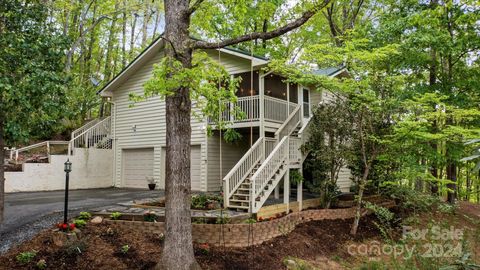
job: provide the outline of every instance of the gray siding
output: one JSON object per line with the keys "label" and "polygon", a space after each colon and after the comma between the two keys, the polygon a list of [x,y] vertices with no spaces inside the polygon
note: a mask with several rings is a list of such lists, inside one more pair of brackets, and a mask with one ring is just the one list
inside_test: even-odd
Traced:
{"label": "gray siding", "polygon": [[208,161],[208,176],[207,174],[208,182],[208,191],[217,191],[221,190],[223,177],[231,170],[248,150],[249,148],[249,144],[245,138],[241,141],[234,143],[227,143],[222,140],[222,174],[220,177],[220,146],[219,135],[218,134],[208,137],[208,155],[207,153]]}
{"label": "gray siding", "polygon": [[[154,177],[158,182],[159,188],[164,188],[165,184],[164,173],[160,172],[164,167],[165,157],[161,150],[166,146],[165,138],[166,132],[165,109],[165,102],[159,98],[150,98],[145,101],[137,103],[132,107],[132,103],[129,99],[129,94],[134,93],[139,95],[143,95],[143,86],[146,81],[151,78],[154,64],[159,62],[162,56],[160,51],[156,56],[151,59],[130,77],[119,87],[113,91],[113,101],[115,105],[113,116],[114,120],[112,124],[114,139],[114,149],[115,153],[114,162],[114,180],[115,186],[125,186],[122,182],[122,149],[149,148],[154,148]],[[201,147],[200,175],[196,175],[192,176],[192,182],[195,182],[195,189],[202,191],[207,190],[207,151],[206,121],[192,117],[192,137],[191,144],[197,146]],[[220,57],[222,63],[229,73],[233,74],[250,70],[250,61],[222,53]],[[218,52],[215,50],[206,51],[214,60],[218,61]],[[212,187],[208,187],[209,190],[219,189],[219,183],[212,183]],[[228,160],[225,164],[231,164]],[[213,155],[210,158],[214,159]],[[135,126],[136,131],[133,130]]]}

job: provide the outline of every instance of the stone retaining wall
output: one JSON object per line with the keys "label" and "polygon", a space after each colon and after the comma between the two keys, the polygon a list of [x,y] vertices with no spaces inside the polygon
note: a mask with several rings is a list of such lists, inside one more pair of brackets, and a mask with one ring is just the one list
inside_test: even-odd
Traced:
{"label": "stone retaining wall", "polygon": [[[250,224],[226,224],[222,225],[216,224],[192,224],[192,234],[194,242],[201,243],[206,243],[219,246],[225,244],[226,247],[246,247],[252,244],[257,245],[276,237],[287,234],[294,230],[296,225],[310,221],[319,220],[349,219],[354,217],[355,213],[355,208],[347,208],[345,209],[331,209],[307,210],[299,212],[295,212],[278,219]],[[164,222],[158,222],[156,223],[148,222],[117,220],[111,220],[105,219],[106,224],[114,224],[130,230],[136,230],[147,233],[158,234],[164,232]],[[382,206],[390,208],[394,206],[394,202],[382,203]],[[362,215],[369,214],[365,210]]]}

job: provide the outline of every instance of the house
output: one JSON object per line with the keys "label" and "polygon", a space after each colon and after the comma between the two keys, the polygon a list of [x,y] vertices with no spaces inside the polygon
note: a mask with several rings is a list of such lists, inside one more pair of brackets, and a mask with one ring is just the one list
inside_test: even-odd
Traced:
{"label": "house", "polygon": [[[284,185],[284,199],[288,198],[290,188],[288,179],[290,170],[301,169],[306,156],[299,148],[308,137],[309,120],[312,113],[312,107],[328,98],[328,94],[311,90],[308,86],[284,83],[284,78],[263,69],[269,64],[268,59],[230,48],[224,48],[217,50],[206,50],[207,54],[221,63],[232,76],[242,78],[237,94],[238,102],[235,106],[245,113],[246,117],[236,119],[229,111],[222,114],[223,120],[230,122],[231,127],[242,135],[241,139],[233,143],[227,143],[221,136],[220,131],[215,130],[212,136],[207,136],[207,125],[211,125],[215,128],[215,121],[191,117],[191,175],[192,191],[217,192],[223,190],[226,207],[249,210],[256,213],[271,194],[278,198],[280,186]],[[147,184],[146,179],[151,177],[155,179],[159,188],[165,188],[165,102],[154,97],[133,105],[129,97],[130,93],[143,94],[143,85],[152,75],[153,65],[161,60],[164,43],[163,39],[157,39],[112,80],[100,90],[99,94],[111,104],[111,115],[88,124],[72,134],[72,140],[68,142],[68,152],[82,174],[73,177],[95,179],[93,183],[86,181],[90,188],[102,186],[109,186],[135,188],[145,188]],[[349,171],[344,169],[338,182],[341,191],[349,191],[351,183]],[[342,76],[346,71],[342,68],[333,68],[317,71],[317,73],[329,76]],[[16,187],[8,182],[15,182],[13,172],[8,172],[6,178],[7,190],[14,191]],[[24,171],[32,171],[31,164],[24,164]],[[19,177],[29,182],[34,175]],[[37,171],[41,165],[35,163]],[[18,156],[18,150],[13,152]],[[63,160],[66,156],[57,159]]]}

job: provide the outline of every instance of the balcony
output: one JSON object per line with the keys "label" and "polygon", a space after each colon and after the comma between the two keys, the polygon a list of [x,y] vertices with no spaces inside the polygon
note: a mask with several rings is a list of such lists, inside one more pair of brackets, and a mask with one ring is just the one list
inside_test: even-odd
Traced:
{"label": "balcony", "polygon": [[[255,95],[249,96],[239,97],[236,104],[227,104],[227,109],[222,115],[222,121],[231,123],[230,127],[234,128],[238,128],[254,126],[259,126],[262,122],[267,131],[275,131],[275,129],[279,128],[288,117],[290,113],[294,111],[298,104],[277,98],[266,96]],[[235,106],[242,112],[244,117],[238,118],[232,113]],[[209,119],[209,124],[215,125],[216,120]],[[263,98],[263,106],[260,106],[262,103]]]}

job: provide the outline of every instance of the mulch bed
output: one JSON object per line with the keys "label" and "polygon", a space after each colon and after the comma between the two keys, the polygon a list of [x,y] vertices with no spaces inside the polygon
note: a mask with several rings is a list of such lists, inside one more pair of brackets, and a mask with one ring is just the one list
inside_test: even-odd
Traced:
{"label": "mulch bed", "polygon": [[[72,246],[60,248],[54,245],[52,241],[52,230],[44,231],[29,241],[9,251],[0,258],[0,269],[36,269],[36,263],[42,259],[46,261],[49,269],[151,269],[160,259],[163,247],[161,236],[120,229],[114,225],[101,224],[97,225],[90,224],[83,228],[81,240]],[[332,256],[339,253],[346,257],[344,245],[352,239],[349,233],[352,220],[323,220],[301,224],[291,233],[285,236],[278,237],[258,246],[247,248],[225,248],[217,247],[201,248],[197,245],[195,249],[195,254],[203,269],[276,269],[285,269],[282,262],[287,255],[309,260],[313,260],[319,256]],[[373,217],[365,217],[362,221],[357,235],[354,240],[360,241],[378,236],[378,232],[372,223]],[[20,252],[36,250],[37,254],[33,261],[25,265],[19,264],[15,258]],[[121,253],[121,247],[128,244],[130,248],[126,254]],[[82,251],[80,254],[77,247]]]}

